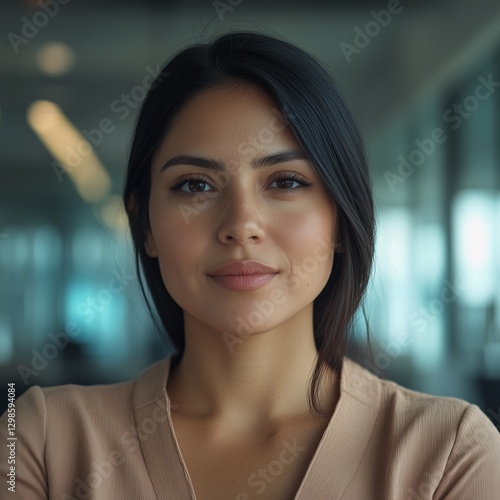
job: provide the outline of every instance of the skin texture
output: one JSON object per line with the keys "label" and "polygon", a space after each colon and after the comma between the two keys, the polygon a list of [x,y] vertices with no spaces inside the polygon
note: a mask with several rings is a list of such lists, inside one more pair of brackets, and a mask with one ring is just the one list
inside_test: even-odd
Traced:
{"label": "skin texture", "polygon": [[[151,187],[149,209],[151,229],[145,242],[147,255],[158,258],[165,287],[184,312],[186,349],[179,365],[172,369],[167,387],[170,400],[179,405],[178,414],[211,422],[213,434],[231,429],[233,434],[273,428],[309,417],[307,391],[317,353],[313,338],[313,302],[327,283],[332,267],[337,236],[337,210],[309,160],[294,160],[253,170],[250,161],[288,148],[301,149],[274,100],[263,90],[252,84],[219,86],[199,93],[182,108],[151,164]],[[231,291],[220,286],[207,274],[216,267],[233,259],[253,259],[276,268],[279,272],[271,282],[254,291]],[[167,161],[179,154],[209,158],[225,163],[226,174],[191,165],[176,165],[159,172]],[[333,412],[338,395],[338,375],[331,370],[322,387],[320,401]],[[171,190],[170,186],[187,173],[203,178],[203,184],[186,182],[179,190],[198,193],[193,198]],[[311,185],[302,189],[297,181],[276,181],[276,177],[295,171]],[[254,326],[248,331],[241,330],[243,322],[249,325],[252,318]],[[268,307],[266,315],[257,306],[265,301]]]}

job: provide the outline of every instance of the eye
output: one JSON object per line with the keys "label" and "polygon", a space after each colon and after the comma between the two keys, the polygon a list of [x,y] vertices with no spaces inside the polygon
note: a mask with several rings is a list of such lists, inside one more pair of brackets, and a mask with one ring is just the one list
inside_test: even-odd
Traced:
{"label": "eye", "polygon": [[[311,186],[311,183],[302,178],[299,174],[290,172],[286,174],[282,174],[273,180],[271,184],[276,183],[288,186],[286,187],[277,187],[276,189],[280,192],[285,192],[292,191],[310,186]],[[299,184],[299,186],[292,188],[291,186],[295,183]]]}
{"label": "eye", "polygon": [[[202,177],[197,176],[193,175],[186,175],[181,177],[173,184],[169,186],[170,191],[179,192],[184,195],[191,196],[195,196],[200,193],[204,193],[209,192],[202,189],[206,186],[209,186],[209,183]],[[188,185],[188,189],[194,188],[195,190],[193,191],[181,189],[184,185]]]}

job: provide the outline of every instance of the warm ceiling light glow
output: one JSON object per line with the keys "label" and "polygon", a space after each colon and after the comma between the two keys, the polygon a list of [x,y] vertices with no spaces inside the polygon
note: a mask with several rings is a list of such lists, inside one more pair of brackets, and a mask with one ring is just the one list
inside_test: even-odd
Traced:
{"label": "warm ceiling light glow", "polygon": [[60,120],[60,110],[54,103],[44,100],[40,100],[35,102],[29,107],[27,116],[28,118],[28,123],[37,131],[41,133],[46,132],[56,127]]}
{"label": "warm ceiling light glow", "polygon": [[49,101],[36,101],[28,108],[27,119],[29,124],[57,161],[51,164],[58,178],[62,179],[66,174],[74,183],[76,188],[80,195],[86,202],[95,203],[102,201],[109,193],[111,186],[111,181],[106,170],[95,154],[92,146],[72,124],[57,105]]}
{"label": "warm ceiling light glow", "polygon": [[58,76],[67,73],[73,65],[74,61],[74,54],[71,48],[62,43],[56,42],[52,42],[44,45],[37,51],[36,60],[37,64],[40,70],[46,74],[53,76]]}

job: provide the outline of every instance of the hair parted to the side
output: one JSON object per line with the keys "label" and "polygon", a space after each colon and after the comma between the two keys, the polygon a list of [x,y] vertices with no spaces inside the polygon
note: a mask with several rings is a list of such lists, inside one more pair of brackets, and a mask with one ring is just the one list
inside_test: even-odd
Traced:
{"label": "hair parted to the side", "polygon": [[[329,281],[313,303],[314,335],[318,356],[310,384],[309,403],[314,415],[324,415],[318,403],[319,382],[327,365],[338,372],[347,350],[347,340],[353,326],[354,316],[366,291],[372,269],[375,235],[375,216],[370,174],[361,135],[351,113],[331,76],[315,58],[292,44],[261,33],[240,31],[225,34],[208,43],[196,43],[174,55],[148,91],[137,120],[129,160],[123,197],[135,250],[135,262],[141,290],[154,322],[156,313],[163,325],[156,325],[175,349],[173,364],[179,361],[184,351],[184,334],[183,311],[168,293],[162,280],[158,259],[147,256],[144,245],[146,231],[150,228],[148,212],[152,159],[181,108],[200,91],[216,86],[241,81],[257,84],[275,99],[303,150],[317,171],[336,206],[341,239],[341,253],[336,253]],[[156,310],[151,307],[141,277],[142,271]]]}

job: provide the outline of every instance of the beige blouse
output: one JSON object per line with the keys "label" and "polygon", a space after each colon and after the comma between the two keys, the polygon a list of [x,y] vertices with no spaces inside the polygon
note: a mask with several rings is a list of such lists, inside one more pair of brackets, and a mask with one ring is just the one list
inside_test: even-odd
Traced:
{"label": "beige blouse", "polygon": [[[7,429],[7,411],[0,419],[1,458],[0,463],[0,498],[27,500],[43,499],[60,500],[91,499],[96,500],[151,500],[158,499],[179,500],[196,498],[191,481],[176,440],[170,414],[171,403],[165,390],[171,360],[171,355],[149,367],[136,381],[96,386],[67,385],[47,388],[32,387],[16,401],[16,440],[9,440]],[[350,359],[345,357],[340,376],[340,398],[294,500],[406,500],[441,499],[500,500],[500,432],[478,407],[456,398],[437,397],[409,390],[392,382],[380,379]],[[239,500],[259,498],[258,482],[250,479]],[[9,483],[9,460],[13,441],[15,445],[15,482]],[[283,452],[283,460],[290,460],[296,451],[293,443],[288,443],[288,452]],[[15,483],[15,494],[8,490]]]}

